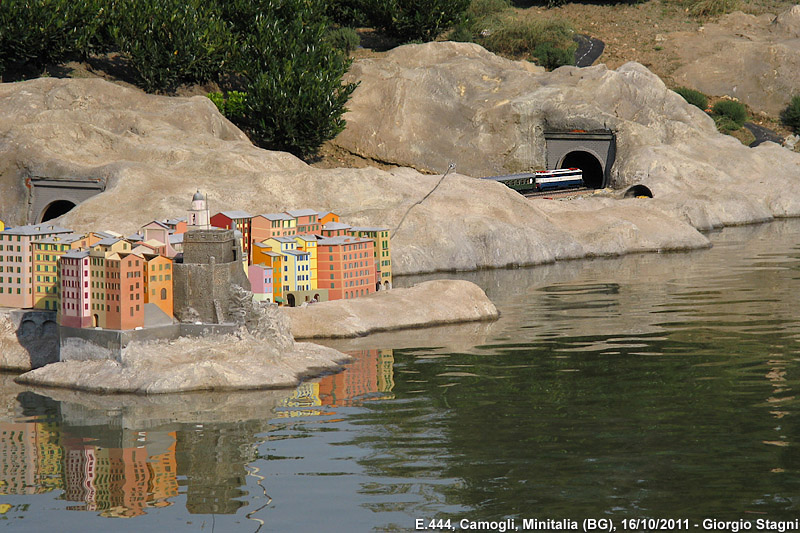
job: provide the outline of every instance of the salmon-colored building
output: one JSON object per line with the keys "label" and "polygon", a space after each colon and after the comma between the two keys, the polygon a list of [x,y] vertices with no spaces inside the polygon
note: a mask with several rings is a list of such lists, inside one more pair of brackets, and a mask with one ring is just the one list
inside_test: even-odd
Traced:
{"label": "salmon-colored building", "polygon": [[347,224],[339,222],[329,222],[322,226],[320,231],[321,235],[325,237],[331,237],[344,236],[349,235],[349,231],[351,228],[351,226]]}
{"label": "salmon-colored building", "polygon": [[284,212],[288,215],[296,219],[296,234],[310,234],[319,233],[321,226],[318,220],[318,214],[316,211],[309,209],[301,209],[297,210],[291,210]]}
{"label": "salmon-colored building", "polygon": [[142,237],[142,243],[152,246],[156,246],[155,251],[160,254],[171,259],[177,255],[177,251],[173,247],[170,242],[170,237],[173,231],[167,224],[159,221],[153,221],[141,227],[140,230]]}
{"label": "salmon-colored building", "polygon": [[54,236],[74,233],[68,229],[46,224],[40,224],[8,228],[0,233],[0,306],[23,308],[34,308],[34,302],[35,278],[33,272],[33,257],[31,243]]}
{"label": "salmon-colored building", "polygon": [[253,217],[251,223],[251,238],[253,243],[260,242],[270,238],[295,235],[297,231],[295,218],[285,213],[275,213],[271,214],[262,214]]}
{"label": "salmon-colored building", "polygon": [[374,259],[374,244],[371,239],[345,236],[324,238],[317,241],[318,272],[318,288],[323,289],[328,289],[328,300],[343,299],[350,299],[367,295],[376,292],[376,283]]}
{"label": "salmon-colored building", "polygon": [[129,330],[144,326],[143,269],[144,258],[136,254],[112,252],[108,253],[94,249],[90,254],[90,278],[91,296],[90,305],[92,312],[92,326],[106,329]]}
{"label": "salmon-colored building", "polygon": [[388,228],[380,227],[352,227],[349,231],[350,235],[372,239],[374,243],[374,250],[377,274],[377,283],[381,283],[381,289],[390,289],[392,286],[392,266],[390,242],[390,232]]}

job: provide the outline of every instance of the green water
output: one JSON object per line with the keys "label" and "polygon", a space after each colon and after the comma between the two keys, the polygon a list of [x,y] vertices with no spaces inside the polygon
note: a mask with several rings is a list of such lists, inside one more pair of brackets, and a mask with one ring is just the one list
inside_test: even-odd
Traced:
{"label": "green water", "polygon": [[610,518],[621,532],[624,518],[649,517],[685,519],[702,532],[702,519],[746,521],[754,532],[757,519],[792,521],[800,517],[800,398],[800,221],[784,221],[762,226],[733,228],[711,235],[715,247],[705,251],[571,262],[537,268],[430,276],[467,278],[483,286],[503,314],[497,322],[373,336],[334,344],[358,357],[345,371],[288,391],[122,398],[22,388],[3,375],[0,396],[0,528],[12,531],[413,531],[416,519],[484,520],[561,519]]}

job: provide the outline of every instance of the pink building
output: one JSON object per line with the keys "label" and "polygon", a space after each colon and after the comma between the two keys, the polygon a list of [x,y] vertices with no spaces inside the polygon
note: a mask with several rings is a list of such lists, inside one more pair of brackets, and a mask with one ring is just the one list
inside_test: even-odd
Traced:
{"label": "pink building", "polygon": [[250,281],[254,300],[259,301],[274,302],[273,289],[273,278],[274,274],[272,266],[258,265],[253,264],[248,267],[248,277]]}
{"label": "pink building", "polygon": [[60,295],[61,301],[59,311],[59,324],[68,327],[83,328],[92,326],[92,320],[90,292],[90,252],[85,250],[72,250],[62,255],[59,261],[60,271]]}

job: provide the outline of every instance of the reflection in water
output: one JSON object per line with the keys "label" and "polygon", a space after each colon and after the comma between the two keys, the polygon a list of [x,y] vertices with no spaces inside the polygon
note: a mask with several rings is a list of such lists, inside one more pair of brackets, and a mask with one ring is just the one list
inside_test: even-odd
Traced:
{"label": "reflection in water", "polygon": [[[785,221],[765,226],[734,228],[712,236],[714,249],[694,252],[569,262],[537,268],[454,274],[482,285],[502,313],[499,321],[375,335],[329,343],[357,357],[343,372],[306,382],[295,390],[236,393],[199,393],[153,397],[99,396],[66,391],[22,389],[0,374],[0,519],[35,531],[58,528],[64,520],[75,530],[106,530],[111,516],[137,517],[113,523],[116,530],[158,529],[163,522],[187,531],[407,531],[418,517],[496,520],[507,518],[652,517],[737,519],[794,519],[800,506],[800,399],[800,312],[796,301],[800,290],[800,221]],[[92,513],[64,513],[69,509],[86,509]]]}

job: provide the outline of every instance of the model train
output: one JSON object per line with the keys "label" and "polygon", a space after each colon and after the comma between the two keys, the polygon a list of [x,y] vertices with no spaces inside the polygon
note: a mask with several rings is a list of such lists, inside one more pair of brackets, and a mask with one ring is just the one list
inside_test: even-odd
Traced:
{"label": "model train", "polygon": [[570,189],[584,187],[584,182],[582,176],[582,170],[578,168],[570,168],[566,169],[558,169],[489,177],[482,179],[488,179],[500,182],[513,189],[521,193],[532,192],[543,192]]}

